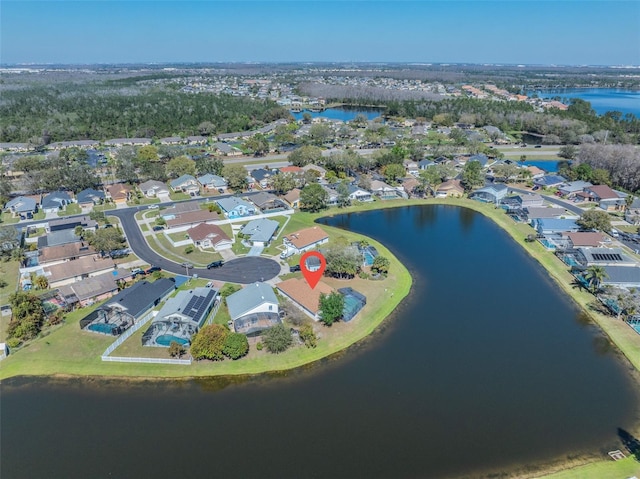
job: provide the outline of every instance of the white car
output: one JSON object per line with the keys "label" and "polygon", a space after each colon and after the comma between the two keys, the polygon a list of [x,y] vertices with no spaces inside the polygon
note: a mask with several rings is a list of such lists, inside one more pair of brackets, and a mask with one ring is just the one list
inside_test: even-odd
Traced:
{"label": "white car", "polygon": [[159,207],[159,205],[155,204],[153,204],[149,206],[148,209],[158,209]]}

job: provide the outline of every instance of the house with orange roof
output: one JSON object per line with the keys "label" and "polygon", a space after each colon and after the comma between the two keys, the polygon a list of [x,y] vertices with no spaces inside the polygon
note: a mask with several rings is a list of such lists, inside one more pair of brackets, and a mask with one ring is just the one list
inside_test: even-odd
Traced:
{"label": "house with orange roof", "polygon": [[335,290],[327,284],[321,281],[312,289],[304,278],[292,278],[275,285],[279,292],[288,298],[300,309],[315,320],[320,320],[320,294],[330,295]]}
{"label": "house with orange roof", "polygon": [[291,254],[288,255],[300,254],[318,247],[320,245],[327,243],[329,239],[329,235],[318,226],[313,226],[289,234],[283,237],[283,244]]}
{"label": "house with orange roof", "polygon": [[462,197],[464,193],[464,189],[461,184],[460,180],[452,179],[453,180],[448,180],[442,183],[436,190],[435,196],[438,198],[455,197]]}
{"label": "house with orange roof", "polygon": [[112,200],[115,204],[125,204],[129,199],[132,192],[132,187],[126,184],[118,183],[117,184],[109,185],[105,187],[105,192],[107,198]]}

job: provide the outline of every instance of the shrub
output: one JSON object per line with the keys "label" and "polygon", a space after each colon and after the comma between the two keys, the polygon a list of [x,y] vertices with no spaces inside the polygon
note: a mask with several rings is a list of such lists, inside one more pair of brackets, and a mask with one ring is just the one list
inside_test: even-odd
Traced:
{"label": "shrub", "polygon": [[315,348],[317,345],[317,337],[314,331],[312,325],[307,324],[302,326],[299,333],[300,334],[300,338],[303,342],[307,348]]}
{"label": "shrub", "polygon": [[223,349],[223,354],[231,359],[235,360],[240,358],[246,355],[249,350],[249,346],[247,338],[244,334],[236,333],[229,333],[226,338]]}
{"label": "shrub", "polygon": [[171,357],[176,357],[179,359],[185,352],[186,351],[183,345],[173,340],[170,344],[168,352]]}
{"label": "shrub", "polygon": [[276,354],[283,352],[290,347],[293,341],[291,331],[282,324],[278,324],[265,332],[263,336],[263,340],[266,347],[269,352]]}
{"label": "shrub", "polygon": [[228,330],[222,326],[217,324],[204,326],[193,338],[192,343],[190,348],[192,357],[196,360],[204,359],[217,360],[224,360],[223,350]]}
{"label": "shrub", "polygon": [[194,250],[195,249],[193,245],[189,245],[187,246],[186,246],[184,251],[186,255],[187,254],[191,254]]}
{"label": "shrub", "polygon": [[11,349],[15,349],[16,348],[22,343],[20,339],[14,337],[6,340],[6,342],[7,346]]}
{"label": "shrub", "polygon": [[256,345],[256,349],[259,351],[260,351],[263,349],[263,345],[262,342],[258,342]]}

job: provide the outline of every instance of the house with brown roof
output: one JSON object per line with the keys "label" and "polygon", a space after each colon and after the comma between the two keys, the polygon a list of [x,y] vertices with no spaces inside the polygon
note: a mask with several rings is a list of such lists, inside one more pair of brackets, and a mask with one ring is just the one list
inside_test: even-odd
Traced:
{"label": "house with brown roof", "polygon": [[223,230],[219,226],[205,223],[201,223],[187,230],[186,233],[196,246],[203,248],[213,248],[216,250],[228,249],[232,247],[233,242]]}
{"label": "house with brown roof", "polygon": [[220,218],[217,212],[210,212],[207,210],[196,210],[194,211],[190,211],[174,216],[169,219],[166,219],[168,229],[191,227],[201,223],[216,221]]}
{"label": "house with brown roof", "polygon": [[543,170],[535,166],[529,166],[525,168],[531,173],[531,178],[533,179],[537,179],[543,177],[547,173]]}
{"label": "house with brown roof", "polygon": [[607,185],[597,185],[584,188],[583,193],[576,195],[585,198],[589,201],[593,201],[598,202],[599,207],[606,211],[624,211],[626,208],[626,201],[616,192]]}
{"label": "house with brown roof", "polygon": [[452,179],[444,182],[437,188],[435,196],[439,198],[454,197],[462,197],[464,193],[464,189],[461,184],[460,180]]}
{"label": "house with brown roof", "polygon": [[96,250],[86,242],[74,242],[59,245],[43,247],[39,249],[38,263],[42,266],[50,266],[75,260],[82,257],[87,256],[96,255]]}
{"label": "house with brown roof", "polygon": [[403,181],[402,186],[404,189],[407,195],[410,196],[415,195],[418,190],[419,185],[420,187],[420,182],[415,178],[408,178]]}
{"label": "house with brown roof", "polygon": [[43,268],[44,273],[48,280],[50,288],[54,288],[79,281],[105,273],[113,272],[115,264],[111,258],[99,258],[95,256],[84,256],[73,261],[57,264]]}
{"label": "house with brown roof", "polygon": [[148,198],[153,198],[161,196],[165,196],[168,197],[170,193],[169,187],[164,183],[160,181],[154,180],[150,180],[140,184],[139,187],[140,191]]}
{"label": "house with brown roof", "polygon": [[82,307],[84,307],[111,297],[118,292],[117,278],[110,274],[102,274],[94,277],[87,278],[82,281],[64,285],[59,287],[59,293],[64,299],[67,304],[77,304]]}
{"label": "house with brown roof", "polygon": [[292,278],[275,285],[278,290],[304,312],[315,320],[319,320],[320,306],[320,294],[329,295],[335,290],[327,284],[321,281],[312,289],[304,278]]}
{"label": "house with brown roof", "polygon": [[599,232],[568,232],[561,235],[570,241],[570,246],[574,248],[583,247],[602,247],[605,242],[606,244],[607,237],[603,234]]}
{"label": "house with brown roof", "polygon": [[112,201],[117,204],[125,204],[130,198],[132,191],[132,187],[126,184],[119,183],[117,184],[109,185],[105,187],[106,198],[113,200]]}
{"label": "house with brown roof", "polygon": [[318,226],[313,226],[289,234],[283,237],[283,244],[287,249],[289,253],[288,256],[295,254],[300,254],[304,252],[318,247],[319,245],[327,243],[329,239],[329,235]]}
{"label": "house with brown roof", "polygon": [[290,191],[285,195],[283,196],[283,200],[292,208],[297,209],[300,205],[300,194],[301,190],[299,188],[295,188]]}

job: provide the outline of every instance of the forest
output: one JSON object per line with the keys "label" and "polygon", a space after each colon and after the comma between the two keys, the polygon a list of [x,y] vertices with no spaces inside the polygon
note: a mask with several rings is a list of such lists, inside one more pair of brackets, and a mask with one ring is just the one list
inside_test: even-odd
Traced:
{"label": "forest", "polygon": [[275,120],[289,116],[288,111],[271,101],[262,101],[228,95],[215,95],[206,93],[192,94],[182,93],[166,87],[152,87],[130,86],[117,82],[99,83],[60,83],[52,85],[32,84],[21,88],[3,89],[0,105],[0,142],[29,142],[37,144],[69,140],[92,139],[101,141],[112,138],[133,137],[156,137],[202,135],[250,130]]}

